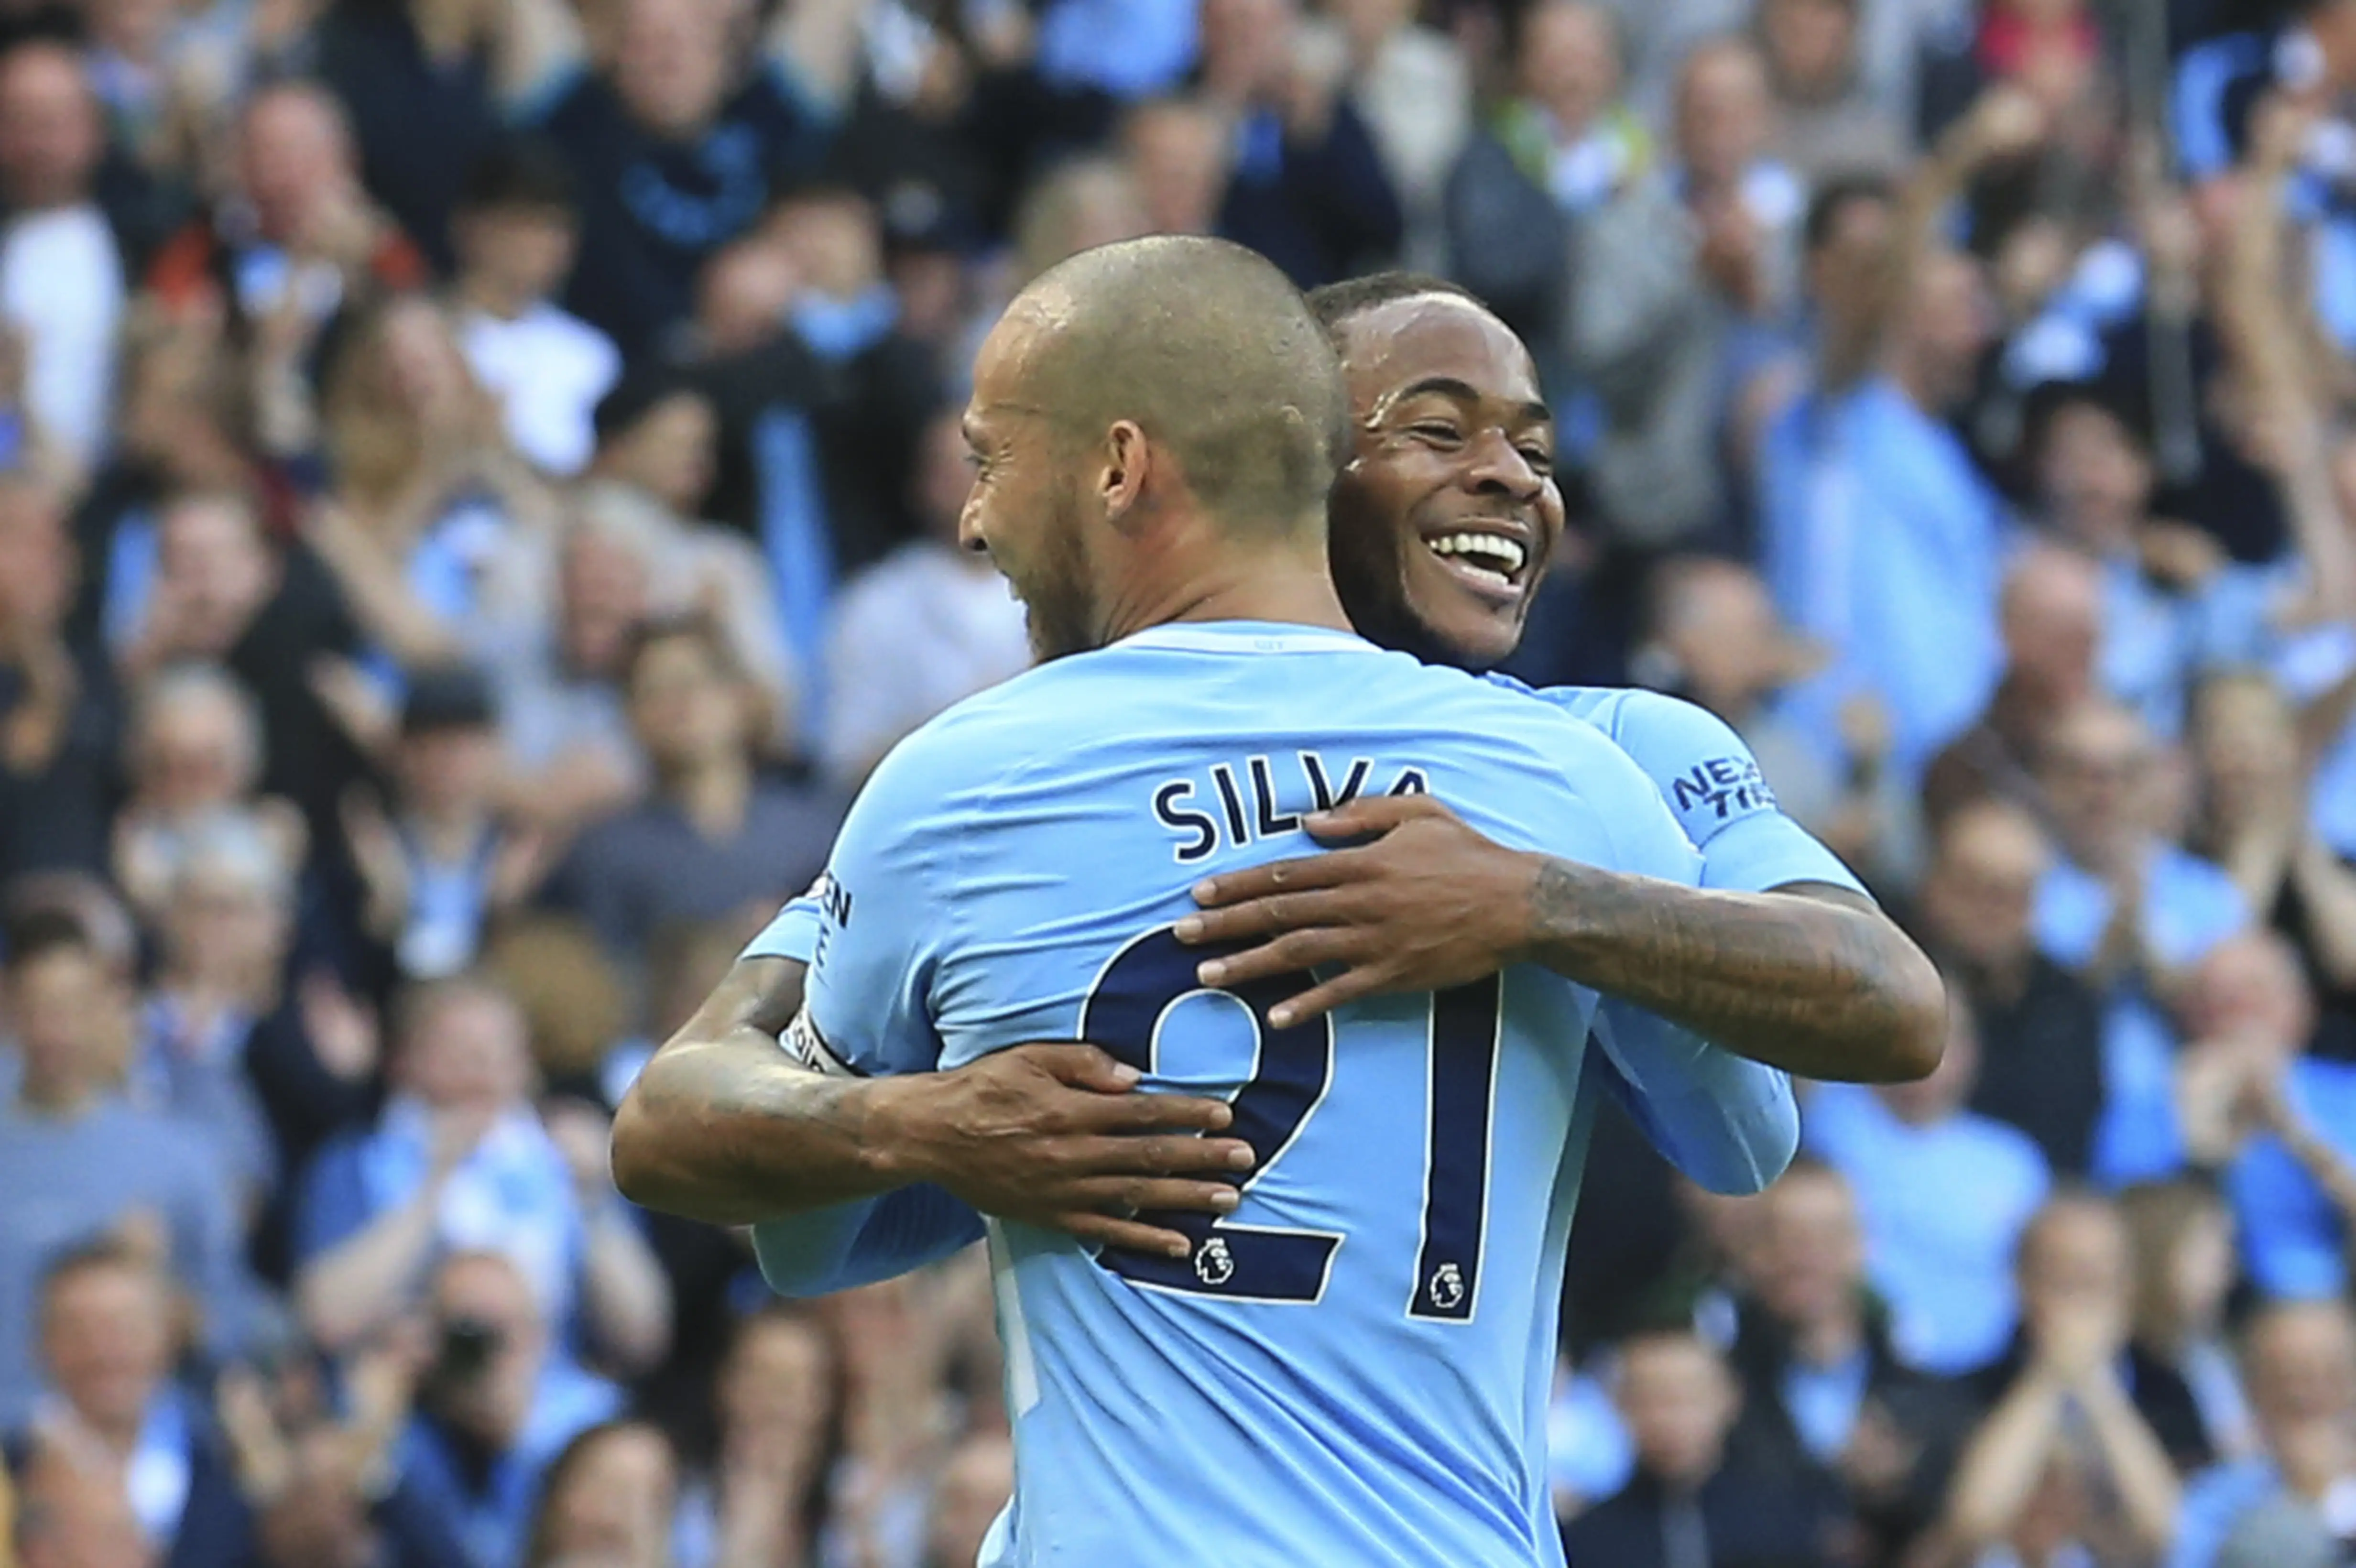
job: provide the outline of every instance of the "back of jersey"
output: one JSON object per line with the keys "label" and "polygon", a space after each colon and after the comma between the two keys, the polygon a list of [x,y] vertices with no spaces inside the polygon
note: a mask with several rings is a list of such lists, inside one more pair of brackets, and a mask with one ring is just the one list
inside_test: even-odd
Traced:
{"label": "back of jersey", "polygon": [[1260,1156],[1233,1217],[1166,1219],[1195,1242],[1187,1259],[1087,1251],[1065,1237],[1009,1225],[991,1235],[1019,1467],[1016,1501],[988,1563],[1087,1565],[1527,1564],[1559,1560],[1542,1462],[1568,1208],[1558,1180],[1593,996],[1533,969],[1440,995],[1368,1000],[1304,1027],[1271,1029],[1266,1012],[1300,981],[1206,993],[1173,930],[1201,876],[1314,849],[1300,816],[1356,795],[1429,792],[1497,841],[1690,883],[1697,861],[1651,784],[1598,732],[1526,699],[1330,632],[1232,624],[1164,628],[1033,672],[945,716],[886,760],[842,831],[809,983],[808,1020],[835,1055],[870,1072],[950,1067],[1027,1040],[1087,1039],[1126,1058],[1156,1087],[1232,1097],[1235,1128]]}

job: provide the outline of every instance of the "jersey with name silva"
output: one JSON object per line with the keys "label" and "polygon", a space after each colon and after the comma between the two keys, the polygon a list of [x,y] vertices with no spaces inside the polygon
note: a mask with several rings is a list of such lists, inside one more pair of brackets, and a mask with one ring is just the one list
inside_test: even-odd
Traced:
{"label": "jersey with name silva", "polygon": [[1564,1248],[1577,1172],[1563,1170],[1594,996],[1533,968],[1442,994],[1368,999],[1310,1025],[1272,1029],[1266,1010],[1299,980],[1205,993],[1172,929],[1200,877],[1301,851],[1301,815],[1363,795],[1430,793],[1494,840],[1692,885],[1699,860],[1651,782],[1598,731],[1524,697],[1332,632],[1234,624],[1163,628],[1035,670],[956,708],[894,752],[852,808],[830,862],[802,1020],[802,1044],[862,1073],[952,1068],[1026,1040],[1086,1038],[1132,1061],[1152,1087],[1232,1097],[1235,1128],[1262,1157],[1232,1218],[1167,1217],[1195,1242],[1186,1259],[1086,1250],[1069,1238],[1008,1224],[991,1236],[1018,1460],[1015,1500],[984,1563],[1153,1568],[1177,1562],[1289,1568],[1310,1563],[1516,1567],[1560,1561],[1542,1459]]}

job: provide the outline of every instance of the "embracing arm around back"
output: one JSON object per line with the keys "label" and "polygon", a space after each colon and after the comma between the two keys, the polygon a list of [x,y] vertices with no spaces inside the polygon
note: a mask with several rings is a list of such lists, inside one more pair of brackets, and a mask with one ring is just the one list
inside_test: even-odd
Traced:
{"label": "embracing arm around back", "polygon": [[1923,1077],[1938,1063],[1945,1023],[1944,988],[1931,962],[1868,899],[1842,888],[1808,883],[1762,894],[1691,888],[1497,846],[1426,796],[1357,801],[1307,825],[1321,840],[1375,842],[1214,878],[1197,891],[1207,909],[1181,925],[1189,942],[1258,942],[1248,952],[1205,964],[1205,982],[1226,985],[1323,965],[1344,971],[1284,1006],[1303,1018],[1364,994],[1453,986],[1525,961],[1651,1011],[1735,1053],[1798,1075],[1829,1081],[1894,1082]]}
{"label": "embracing arm around back", "polygon": [[[743,958],[685,1026],[657,1052],[616,1114],[613,1147],[615,1179],[626,1195],[646,1207],[723,1225],[758,1224],[832,1211],[930,1185],[979,1211],[1054,1227],[1092,1242],[1183,1253],[1186,1238],[1129,1218],[1139,1211],[1181,1209],[1224,1212],[1236,1203],[1231,1176],[1253,1163],[1248,1145],[1215,1136],[1232,1118],[1224,1101],[1130,1093],[1137,1074],[1090,1046],[1049,1044],[1004,1051],[957,1070],[888,1077],[841,1076],[812,1070],[779,1043],[801,1003],[806,965],[783,957]],[[914,1217],[947,1211],[920,1191],[898,1213],[836,1212],[819,1228],[846,1244],[872,1222],[871,1245]]]}

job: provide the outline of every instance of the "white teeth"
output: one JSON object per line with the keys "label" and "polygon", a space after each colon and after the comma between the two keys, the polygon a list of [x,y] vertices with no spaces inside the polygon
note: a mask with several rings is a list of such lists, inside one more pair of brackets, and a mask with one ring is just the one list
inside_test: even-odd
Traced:
{"label": "white teeth", "polygon": [[1437,537],[1428,541],[1428,546],[1435,554],[1451,558],[1481,558],[1463,560],[1463,564],[1509,580],[1522,570],[1528,554],[1521,542],[1500,535],[1467,532],[1452,535]]}

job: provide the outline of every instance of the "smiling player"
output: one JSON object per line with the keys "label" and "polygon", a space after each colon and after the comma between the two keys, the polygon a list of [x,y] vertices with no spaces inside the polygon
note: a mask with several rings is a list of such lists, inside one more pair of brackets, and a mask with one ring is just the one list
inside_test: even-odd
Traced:
{"label": "smiling player", "polygon": [[[1459,984],[1525,959],[1647,1008],[1731,1051],[1804,1076],[1835,1081],[1909,1081],[1936,1066],[1944,1029],[1944,992],[1930,963],[1827,851],[1782,813],[1749,751],[1729,727],[1698,707],[1660,694],[1629,689],[1552,688],[1537,696],[1603,729],[1653,778],[1705,857],[1701,889],[1666,888],[1558,859],[1502,850],[1429,798],[1362,800],[1307,824],[1314,836],[1340,844],[1380,835],[1376,843],[1212,878],[1197,894],[1209,911],[1180,932],[1189,942],[1258,942],[1253,952],[1205,964],[1205,984],[1244,984],[1307,969],[1341,970],[1277,1012],[1291,1021],[1365,995]],[[1511,655],[1564,524],[1563,503],[1552,478],[1553,429],[1527,349],[1506,325],[1466,291],[1437,279],[1389,272],[1315,291],[1310,301],[1333,337],[1348,379],[1356,446],[1329,499],[1331,566],[1352,623],[1375,643],[1469,670],[1488,670]]]}

